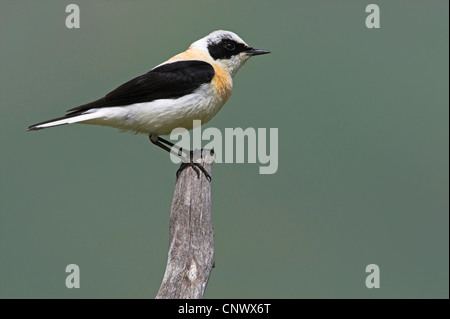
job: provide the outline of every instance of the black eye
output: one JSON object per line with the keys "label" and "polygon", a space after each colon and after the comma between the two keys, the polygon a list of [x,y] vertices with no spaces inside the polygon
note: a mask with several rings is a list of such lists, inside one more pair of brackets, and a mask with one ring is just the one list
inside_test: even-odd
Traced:
{"label": "black eye", "polygon": [[222,46],[226,49],[231,51],[235,49],[235,47],[234,43],[230,42],[227,42]]}

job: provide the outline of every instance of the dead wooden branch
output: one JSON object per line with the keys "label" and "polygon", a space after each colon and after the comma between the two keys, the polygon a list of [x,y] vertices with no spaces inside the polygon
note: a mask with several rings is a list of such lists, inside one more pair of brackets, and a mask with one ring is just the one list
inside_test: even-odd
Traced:
{"label": "dead wooden branch", "polygon": [[[211,185],[202,172],[199,177],[192,167],[182,171],[176,182],[170,217],[170,242],[166,269],[162,283],[156,297],[158,299],[197,299],[203,297],[214,263],[214,245],[213,238],[214,234],[211,216]],[[213,158],[208,151],[203,151],[203,157],[197,161],[211,174],[211,165]]]}

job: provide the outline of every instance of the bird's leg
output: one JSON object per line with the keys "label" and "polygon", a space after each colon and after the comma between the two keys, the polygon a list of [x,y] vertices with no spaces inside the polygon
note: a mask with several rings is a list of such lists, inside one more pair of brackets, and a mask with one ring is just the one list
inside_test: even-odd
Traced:
{"label": "bird's leg", "polygon": [[[187,157],[188,152],[186,151],[182,148],[158,136],[150,135],[149,136],[149,140],[155,145],[172,154],[182,159],[183,159],[183,157],[180,153],[185,153]],[[178,152],[174,152],[173,148],[176,148]]]}
{"label": "bird's leg", "polygon": [[[202,165],[193,161],[198,159],[198,154],[196,151],[197,155],[194,159],[194,151],[188,151],[158,136],[149,135],[149,139],[153,144],[178,157],[182,159],[182,163],[176,173],[176,177],[178,178],[181,172],[188,167],[192,167],[197,174],[197,177],[200,178],[200,170],[204,175],[210,182],[212,178]],[[200,158],[202,155],[203,150],[200,150]],[[173,148],[177,148],[177,152],[174,151]],[[187,154],[182,156],[182,153]]]}

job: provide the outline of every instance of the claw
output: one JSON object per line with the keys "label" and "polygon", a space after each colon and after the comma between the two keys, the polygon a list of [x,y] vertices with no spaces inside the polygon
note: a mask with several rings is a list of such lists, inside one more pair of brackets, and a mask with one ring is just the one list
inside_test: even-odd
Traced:
{"label": "claw", "polygon": [[176,173],[177,180],[183,170],[189,167],[193,167],[191,168],[196,172],[197,176],[197,178],[200,178],[200,171],[203,173],[208,181],[211,182],[212,178],[211,176],[202,165],[193,161],[193,157],[194,153],[193,151],[190,151],[190,158],[189,162],[183,162],[180,166]]}
{"label": "claw", "polygon": [[[187,150],[177,146],[170,142],[158,136],[154,135],[148,135],[151,142],[159,147],[172,154],[177,156],[183,160],[183,161],[176,173],[177,180],[182,171],[188,167],[192,167],[196,173],[198,178],[200,178],[200,171],[203,173],[208,181],[211,182],[212,178],[211,176],[205,169],[201,164],[194,162],[194,151],[189,151],[189,159],[181,154],[183,153],[187,154]],[[213,156],[214,154],[214,149],[210,149],[210,155]],[[200,157],[203,153],[203,150],[200,150]],[[198,151],[195,151],[196,155],[198,156]],[[175,150],[171,149],[175,147]]]}

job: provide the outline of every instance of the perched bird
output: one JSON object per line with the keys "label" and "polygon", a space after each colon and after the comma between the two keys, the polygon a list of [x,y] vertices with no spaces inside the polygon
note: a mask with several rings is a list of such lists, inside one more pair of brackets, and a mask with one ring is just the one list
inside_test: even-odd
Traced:
{"label": "perched bird", "polygon": [[[177,146],[159,136],[171,134],[173,129],[180,127],[189,130],[193,128],[193,120],[201,120],[202,124],[208,122],[219,111],[229,98],[232,91],[233,77],[244,63],[252,56],[270,53],[266,50],[256,49],[246,44],[239,36],[232,32],[220,30],[211,33],[205,37],[191,44],[187,50],[173,57],[152,69],[148,72],[125,83],[98,100],[70,109],[64,116],[32,125],[28,127],[28,131],[74,123],[90,124],[114,127],[124,131],[148,134],[151,142],[167,151],[172,152],[171,148]],[[199,164],[193,163],[191,151],[191,158],[183,163],[176,175],[183,169],[191,165],[198,174],[197,166],[210,180],[209,174]],[[186,152],[179,147],[178,151]]]}

